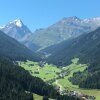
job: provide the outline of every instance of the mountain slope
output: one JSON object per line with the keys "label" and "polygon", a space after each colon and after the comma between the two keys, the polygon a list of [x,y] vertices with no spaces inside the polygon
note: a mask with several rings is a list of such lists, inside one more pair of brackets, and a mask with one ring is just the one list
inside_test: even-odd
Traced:
{"label": "mountain slope", "polygon": [[[53,63],[59,65],[66,65],[70,63],[71,59],[75,58],[73,57],[77,57],[79,58],[81,62],[86,63],[91,63],[96,62],[96,66],[98,64],[100,64],[99,62],[100,58],[100,52],[99,54],[100,48],[100,28],[98,28],[98,29],[94,31],[87,34],[84,34],[74,39],[67,41],[65,41],[55,46],[56,50],[53,52],[51,56],[49,56],[47,60],[49,61],[47,62]],[[61,45],[60,49],[58,49],[60,44],[60,47]]]}
{"label": "mountain slope", "polygon": [[28,49],[28,48],[21,44],[17,41],[14,39],[8,36],[1,31],[0,32],[0,56],[3,57],[7,57],[14,60],[23,60],[27,59],[25,60],[29,59],[38,61],[40,58],[38,58],[38,56],[33,52]]}
{"label": "mountain slope", "polygon": [[56,93],[57,93],[53,86],[49,85],[47,85],[44,81],[37,77],[31,76],[29,72],[18,66],[14,64],[9,60],[8,59],[4,59],[0,57],[0,100],[34,100],[33,98],[33,94],[31,93],[35,93],[40,95],[42,96],[46,95],[44,96],[53,97],[55,95],[56,97]]}
{"label": "mountain slope", "polygon": [[75,17],[70,17],[64,18],[58,22],[48,27],[49,28],[41,29],[37,30],[26,39],[27,42],[32,43],[40,47],[40,49],[43,49],[51,45],[53,45],[61,42],[62,41],[72,38],[73,38],[77,37],[83,33],[86,33],[96,29],[99,25],[100,27],[100,18],[86,19],[80,19],[74,16]]}
{"label": "mountain slope", "polygon": [[[11,63],[8,59],[4,59],[0,57],[0,100],[33,100],[33,96],[32,93],[27,93],[25,92],[25,88],[23,84],[25,84],[20,82],[22,81],[24,82],[25,77],[28,76],[28,73],[26,72],[18,66],[13,65],[12,62]],[[24,73],[24,77],[23,78],[19,78],[23,76]]]}
{"label": "mountain slope", "polygon": [[70,40],[70,42],[66,41],[62,43],[60,44],[60,46],[63,45],[62,48],[60,48],[58,51],[57,46],[58,46],[59,49],[59,45],[58,45],[54,46],[56,47],[56,51],[52,53],[52,55],[47,58],[47,61],[50,63],[57,64],[55,65],[61,66],[65,66],[71,63],[71,59],[76,58],[76,57],[79,58],[80,62],[80,63],[84,63],[88,65],[88,68],[85,69],[84,72],[80,72],[74,73],[72,79],[71,77],[71,81],[73,84],[77,84],[80,86],[78,87],[85,88],[96,89],[100,89],[100,77],[99,79],[100,75],[100,28],[98,28],[98,29],[94,31],[87,34],[84,34],[76,38],[77,39]]}
{"label": "mountain slope", "polygon": [[0,29],[5,33],[11,37],[19,41],[22,41],[26,39],[29,34],[30,36],[31,31],[29,30],[27,26],[26,27],[20,19],[17,19],[13,21],[8,23],[7,25],[1,27]]}

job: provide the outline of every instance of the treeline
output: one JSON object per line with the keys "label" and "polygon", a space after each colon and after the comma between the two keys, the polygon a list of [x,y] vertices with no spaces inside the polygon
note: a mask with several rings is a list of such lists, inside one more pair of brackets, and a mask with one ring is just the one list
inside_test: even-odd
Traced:
{"label": "treeline", "polygon": [[80,72],[80,71],[73,74],[73,77],[69,78],[69,79],[73,84],[78,85],[79,85],[80,88],[85,88],[96,89],[100,89],[100,71],[99,67],[95,66],[95,67],[90,66],[92,67],[90,67],[83,72]]}
{"label": "treeline", "polygon": [[84,72],[83,72],[77,71],[79,72],[74,72],[73,75],[73,77],[70,77],[69,80],[70,81],[73,83],[71,84],[78,85],[84,80],[87,78],[88,73]]}
{"label": "treeline", "polygon": [[84,88],[96,89],[100,89],[100,71],[96,72],[91,75],[84,80],[79,84],[79,87]]}
{"label": "treeline", "polygon": [[[34,100],[32,92],[33,93],[37,93],[35,94],[41,95],[48,98],[53,98],[57,100],[80,100],[75,97],[68,96],[64,97],[66,96],[61,96],[55,89],[52,85],[49,85],[39,78],[31,76],[29,73],[29,72],[18,66],[13,64],[13,62],[12,62],[8,59],[6,59],[0,58],[0,100]],[[71,99],[68,99],[69,98]]]}

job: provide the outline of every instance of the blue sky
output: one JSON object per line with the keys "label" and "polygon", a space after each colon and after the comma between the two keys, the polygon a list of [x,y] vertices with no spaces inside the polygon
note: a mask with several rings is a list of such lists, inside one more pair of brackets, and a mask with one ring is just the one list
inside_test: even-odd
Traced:
{"label": "blue sky", "polygon": [[96,17],[100,17],[100,0],[0,0],[0,25],[6,24],[6,23],[15,19],[18,18],[22,19],[22,20],[32,31],[39,28],[43,28],[47,27],[52,24],[56,22],[64,17],[75,16],[82,18],[89,18]]}

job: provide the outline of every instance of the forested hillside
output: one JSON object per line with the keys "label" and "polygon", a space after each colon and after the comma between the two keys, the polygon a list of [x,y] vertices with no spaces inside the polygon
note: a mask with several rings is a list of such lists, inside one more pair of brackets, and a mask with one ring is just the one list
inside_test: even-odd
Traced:
{"label": "forested hillside", "polygon": [[100,56],[99,53],[100,55],[99,51],[100,47],[99,49],[100,41],[100,28],[98,28],[98,29],[94,31],[87,34],[84,34],[80,36],[79,37],[72,40],[62,42],[61,44],[55,46],[56,50],[54,50],[52,54],[50,54],[52,55],[48,57],[47,61],[58,65],[67,65],[70,61],[71,63],[71,59],[75,57],[78,57],[80,60],[80,62],[89,63],[97,62],[96,63],[96,65],[100,63],[98,62],[100,57],[98,56]]}
{"label": "forested hillside", "polygon": [[[53,88],[53,87],[48,85],[40,79],[36,77],[32,77],[29,73],[22,68],[18,66],[15,65],[7,59],[5,60],[6,59],[1,59],[0,57],[0,98],[2,98],[2,100],[14,100],[12,99],[17,100],[33,100],[32,94],[33,93],[36,93],[40,95],[45,95],[51,97],[56,94],[56,92]],[[31,91],[32,93],[30,93]]]}
{"label": "forested hillside", "polygon": [[7,57],[13,60],[25,60],[29,59],[32,60],[39,61],[40,59],[38,55],[39,54],[36,54],[28,49],[28,48],[23,45],[17,41],[12,38],[8,36],[4,33],[1,31],[0,32],[0,56],[5,57]]}

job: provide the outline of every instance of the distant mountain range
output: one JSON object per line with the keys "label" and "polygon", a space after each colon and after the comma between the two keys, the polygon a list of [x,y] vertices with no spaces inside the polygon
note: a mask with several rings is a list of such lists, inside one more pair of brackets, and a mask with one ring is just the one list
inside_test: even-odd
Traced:
{"label": "distant mountain range", "polygon": [[10,22],[6,25],[0,27],[0,29],[8,35],[14,38],[19,41],[25,45],[30,49],[34,51],[39,51],[43,49],[52,45],[57,44],[61,42],[66,40],[75,38],[84,33],[84,34],[90,32],[94,30],[100,26],[100,17],[96,18],[86,19],[82,19],[78,18],[75,16],[71,17],[66,17],[62,19],[54,24],[44,29],[43,28],[39,29],[38,28],[35,32],[31,32],[27,26],[23,24],[23,22],[19,19],[13,20],[15,21]]}
{"label": "distant mountain range", "polygon": [[39,29],[32,33],[26,40],[27,42],[32,43],[40,47],[39,50],[40,48],[40,50],[52,45],[62,42],[62,41],[77,37],[82,34],[85,33],[83,34],[90,32],[94,30],[98,27],[100,26],[100,18],[84,19],[80,19],[74,16],[75,17],[70,17],[64,18],[56,23],[44,29]]}
{"label": "distant mountain range", "polygon": [[99,60],[100,62],[100,28],[97,29],[87,34],[83,34],[80,36],[74,39],[68,40],[65,41],[59,44],[55,45],[54,45],[50,47],[45,50],[44,51],[51,54],[47,59],[48,62],[51,63],[55,64],[59,66],[65,66],[71,63],[71,60],[77,57],[79,58],[81,63],[85,63],[90,64],[95,63],[95,66],[99,66],[100,64]]}

